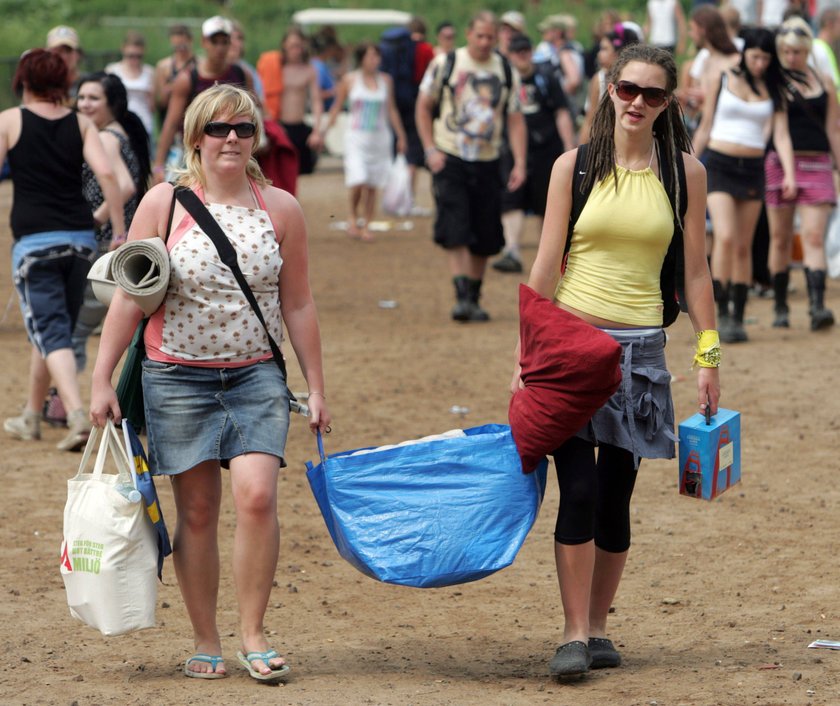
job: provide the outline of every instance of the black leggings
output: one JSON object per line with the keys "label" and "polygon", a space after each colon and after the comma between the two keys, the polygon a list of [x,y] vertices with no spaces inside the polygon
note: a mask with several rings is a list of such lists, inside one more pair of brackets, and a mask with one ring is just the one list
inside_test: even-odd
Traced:
{"label": "black leggings", "polygon": [[586,543],[594,538],[596,546],[605,551],[619,553],[628,550],[630,545],[630,518],[629,507],[637,473],[632,453],[612,445],[600,444],[596,461],[595,448],[592,444],[574,436],[553,453],[560,490],[560,502],[554,540],[562,544],[575,545]]}

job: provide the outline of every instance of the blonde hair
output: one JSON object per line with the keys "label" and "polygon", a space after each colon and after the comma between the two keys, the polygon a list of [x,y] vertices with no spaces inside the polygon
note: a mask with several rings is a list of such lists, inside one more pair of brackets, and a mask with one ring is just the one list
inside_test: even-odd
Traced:
{"label": "blonde hair", "polygon": [[224,84],[214,86],[199,93],[188,107],[185,114],[183,137],[185,156],[185,167],[178,171],[177,185],[189,186],[199,184],[206,187],[200,152],[197,146],[204,134],[204,128],[208,123],[220,118],[247,117],[255,124],[256,130],[251,147],[251,156],[246,168],[246,174],[260,186],[265,186],[269,183],[260,168],[254,156],[262,138],[263,129],[261,116],[255,100],[251,93],[234,85]]}
{"label": "blonde hair", "polygon": [[790,17],[781,24],[776,35],[776,46],[778,53],[784,45],[796,49],[803,49],[810,52],[813,39],[813,33],[810,27],[806,21],[800,17],[796,16]]}

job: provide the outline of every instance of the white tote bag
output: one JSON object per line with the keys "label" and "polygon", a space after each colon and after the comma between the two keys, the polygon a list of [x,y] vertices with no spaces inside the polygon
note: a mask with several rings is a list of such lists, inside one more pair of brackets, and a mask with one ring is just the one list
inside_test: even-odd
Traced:
{"label": "white tote bag", "polygon": [[[157,561],[158,551],[155,532],[133,483],[130,463],[121,438],[110,419],[103,431],[94,429],[86,446],[77,475],[68,480],[68,496],[64,514],[64,534],[61,550],[60,570],[64,581],[71,615],[107,635],[117,635],[154,626],[157,595]],[[92,472],[85,472],[100,432],[102,435]],[[103,473],[107,459],[116,467],[116,473]]]}

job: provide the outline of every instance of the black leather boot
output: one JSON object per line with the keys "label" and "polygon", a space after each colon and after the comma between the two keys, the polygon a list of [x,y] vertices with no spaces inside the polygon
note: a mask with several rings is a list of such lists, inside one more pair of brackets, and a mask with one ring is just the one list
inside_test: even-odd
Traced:
{"label": "black leather boot", "polygon": [[736,283],[731,285],[732,299],[733,304],[732,323],[728,343],[746,342],[748,338],[744,325],[744,315],[748,294],[748,285],[743,283]]}
{"label": "black leather boot", "polygon": [[469,300],[471,305],[471,311],[468,321],[482,322],[487,321],[491,318],[488,313],[480,307],[479,302],[482,284],[482,280],[478,279],[468,279]]}
{"label": "black leather boot", "polygon": [[773,275],[774,306],[775,316],[772,326],[774,327],[789,328],[789,308],[787,302],[787,298],[789,283],[789,269]]}
{"label": "black leather boot", "polygon": [[827,309],[824,304],[824,300],[826,276],[825,270],[812,270],[806,269],[806,276],[810,306],[809,310],[810,318],[810,327],[812,331],[823,329],[834,325],[834,316],[831,310]]}
{"label": "black leather boot", "polygon": [[458,321],[466,321],[470,320],[472,309],[472,304],[470,298],[470,287],[468,278],[464,275],[453,277],[453,282],[455,289],[456,299],[456,303],[452,310],[451,315],[452,319]]}

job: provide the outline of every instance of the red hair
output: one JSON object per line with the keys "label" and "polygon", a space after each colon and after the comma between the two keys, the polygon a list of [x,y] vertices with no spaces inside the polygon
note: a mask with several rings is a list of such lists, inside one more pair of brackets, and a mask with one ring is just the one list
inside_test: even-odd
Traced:
{"label": "red hair", "polygon": [[39,48],[27,51],[22,55],[17,67],[12,84],[14,92],[20,96],[25,88],[39,98],[60,104],[65,99],[69,85],[69,75],[66,63],[57,53]]}

